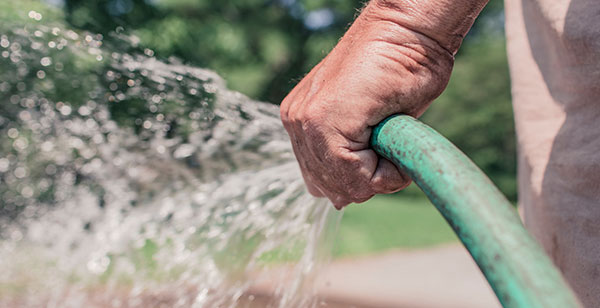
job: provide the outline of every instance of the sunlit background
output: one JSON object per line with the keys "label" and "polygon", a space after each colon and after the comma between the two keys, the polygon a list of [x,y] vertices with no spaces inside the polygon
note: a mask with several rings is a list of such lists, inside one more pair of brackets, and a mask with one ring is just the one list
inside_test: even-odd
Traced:
{"label": "sunlit background", "polygon": [[[26,238],[43,239],[56,255],[77,251],[96,252],[79,256],[87,270],[98,273],[100,281],[146,280],[191,280],[185,266],[207,273],[202,241],[211,243],[210,261],[227,259],[230,267],[252,263],[255,258],[267,263],[300,259],[319,244],[297,238],[319,233],[325,221],[337,221],[319,208],[325,204],[303,195],[297,178],[278,179],[274,174],[287,173],[293,161],[277,119],[277,105],[301,78],[331,50],[363,5],[363,1],[325,0],[239,0],[219,1],[197,0],[0,0],[0,224],[1,235],[14,243]],[[492,0],[476,23],[457,56],[455,68],[447,90],[421,119],[442,133],[474,160],[512,202],[516,200],[514,132],[503,26],[504,18],[502,1]],[[414,249],[455,242],[456,237],[414,184],[408,190],[347,208],[334,240],[325,239],[335,259],[377,254],[392,249]],[[231,227],[248,219],[238,215],[249,208],[262,208],[264,216],[241,227]],[[283,204],[308,203],[306,211],[284,211],[271,199]],[[275,232],[287,234],[266,245],[261,242]],[[4,284],[4,290],[22,288],[33,275],[17,285]],[[283,221],[293,226],[285,233],[274,225]],[[135,278],[125,276],[112,280],[111,273],[136,273]],[[200,297],[205,281],[201,279],[194,285]],[[293,253],[282,253],[281,243],[293,239],[286,247]],[[228,280],[236,280],[239,273],[228,269]],[[117,239],[99,238],[113,231]],[[87,236],[63,236],[66,231]],[[167,270],[156,270],[164,260]],[[80,249],[72,246],[105,245]],[[218,203],[231,205],[219,211]],[[6,272],[4,278],[10,280],[16,277]],[[224,89],[242,92],[251,99]],[[215,238],[227,233],[227,241]],[[80,262],[71,256],[65,262]],[[169,256],[182,258],[165,262]],[[65,211],[52,214],[55,207]],[[240,258],[223,257],[232,253]],[[62,214],[74,213],[74,219]],[[4,266],[20,268],[12,263]]]}

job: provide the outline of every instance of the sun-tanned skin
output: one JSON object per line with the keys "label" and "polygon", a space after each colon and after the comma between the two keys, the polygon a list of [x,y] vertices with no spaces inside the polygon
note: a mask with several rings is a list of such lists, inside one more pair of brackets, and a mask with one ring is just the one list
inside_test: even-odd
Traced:
{"label": "sun-tanned skin", "polygon": [[410,179],[396,168],[392,163],[378,156],[368,147],[372,127],[390,115],[400,113],[419,116],[446,87],[451,73],[455,54],[475,19],[488,0],[372,0],[367,5],[331,53],[313,69],[291,92],[281,104],[281,117],[284,125],[291,138],[294,151],[309,191],[314,195],[328,197],[338,210],[352,202],[364,202],[376,194],[398,191],[410,184]]}

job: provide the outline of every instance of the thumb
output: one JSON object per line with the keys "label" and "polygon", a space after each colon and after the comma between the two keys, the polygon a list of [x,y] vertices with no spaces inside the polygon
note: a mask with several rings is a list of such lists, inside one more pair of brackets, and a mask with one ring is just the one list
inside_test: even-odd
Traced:
{"label": "thumb", "polygon": [[411,178],[390,161],[382,157],[379,157],[376,169],[371,179],[370,185],[374,192],[383,194],[392,193],[406,188],[411,182]]}

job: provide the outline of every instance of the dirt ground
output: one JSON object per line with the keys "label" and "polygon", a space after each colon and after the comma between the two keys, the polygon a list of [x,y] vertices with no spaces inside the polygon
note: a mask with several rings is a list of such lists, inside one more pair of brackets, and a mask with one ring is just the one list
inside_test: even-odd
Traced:
{"label": "dirt ground", "polygon": [[[392,251],[377,255],[337,260],[333,262],[319,274],[316,284],[318,296],[322,299],[322,306],[327,307],[385,308],[392,307],[431,308],[436,307],[455,308],[494,308],[501,307],[487,282],[464,247],[458,244],[453,244],[418,250],[404,251]],[[250,289],[257,294],[267,294],[276,286],[262,280]]]}

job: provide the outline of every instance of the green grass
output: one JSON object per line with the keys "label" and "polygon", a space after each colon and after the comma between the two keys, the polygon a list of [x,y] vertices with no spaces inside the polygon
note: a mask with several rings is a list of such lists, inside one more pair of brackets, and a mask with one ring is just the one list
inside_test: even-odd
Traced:
{"label": "green grass", "polygon": [[403,249],[420,248],[438,244],[458,241],[456,236],[443,218],[434,207],[424,196],[406,195],[385,195],[377,196],[363,204],[353,204],[347,207],[341,222],[334,249],[334,256],[354,256],[374,253],[392,249]]}

